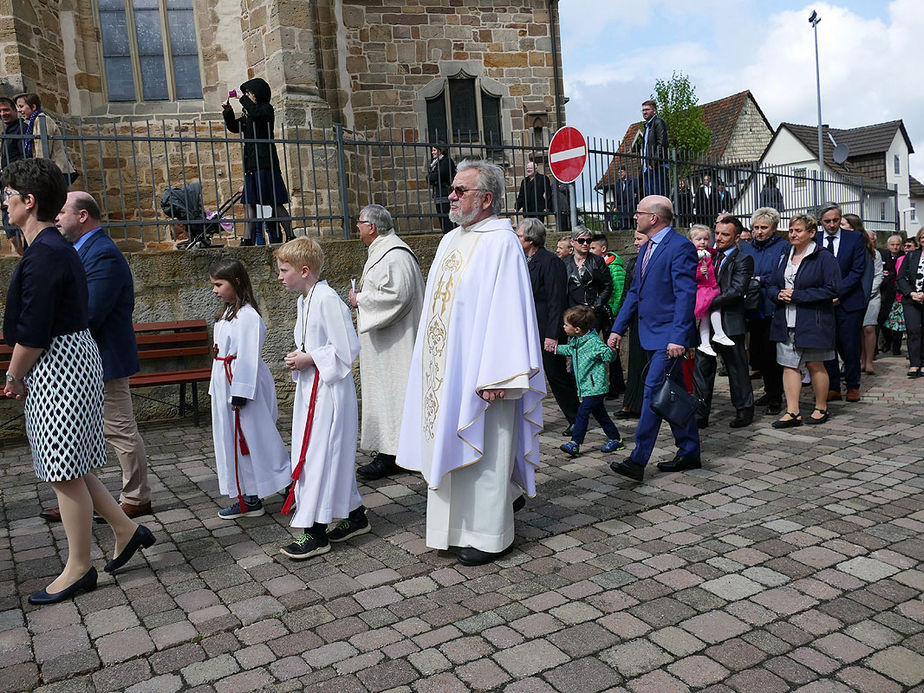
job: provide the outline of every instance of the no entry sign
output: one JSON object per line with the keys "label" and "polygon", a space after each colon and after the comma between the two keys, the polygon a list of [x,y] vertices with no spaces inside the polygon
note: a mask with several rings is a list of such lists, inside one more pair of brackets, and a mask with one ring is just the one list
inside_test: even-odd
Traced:
{"label": "no entry sign", "polygon": [[560,183],[571,183],[580,176],[586,164],[587,158],[587,148],[586,141],[582,133],[574,127],[567,126],[558,130],[551,139],[549,147],[549,159],[551,172]]}

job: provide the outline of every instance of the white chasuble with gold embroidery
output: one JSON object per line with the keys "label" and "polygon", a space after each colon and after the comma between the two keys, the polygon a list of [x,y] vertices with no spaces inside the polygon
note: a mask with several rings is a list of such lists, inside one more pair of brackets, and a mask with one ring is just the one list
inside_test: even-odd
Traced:
{"label": "white chasuble with gold embroidery", "polygon": [[421,472],[432,489],[438,488],[446,473],[479,462],[485,450],[485,412],[490,405],[477,395],[480,390],[507,387],[509,399],[515,399],[515,463],[511,480],[529,495],[534,495],[534,470],[539,460],[538,436],[542,428],[541,402],[545,392],[540,341],[525,256],[509,220],[491,217],[465,229],[460,227],[447,234],[441,242],[429,274],[422,315],[410,371],[396,463],[405,468]]}

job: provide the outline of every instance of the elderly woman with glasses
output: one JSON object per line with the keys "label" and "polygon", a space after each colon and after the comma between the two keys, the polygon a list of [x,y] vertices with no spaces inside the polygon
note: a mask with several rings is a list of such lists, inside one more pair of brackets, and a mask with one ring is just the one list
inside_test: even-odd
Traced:
{"label": "elderly woman with glasses", "polygon": [[590,252],[590,244],[595,234],[583,225],[577,225],[572,232],[573,255],[565,259],[565,263],[568,276],[567,290],[568,296],[568,307],[580,305],[593,307],[597,318],[597,329],[609,328],[613,318],[609,313],[608,302],[613,289],[612,277],[604,259]]}
{"label": "elderly woman with glasses", "polygon": [[110,573],[123,566],[139,548],[151,546],[155,540],[149,529],[132,522],[92,470],[107,462],[103,429],[103,374],[98,348],[88,328],[88,292],[85,272],[77,253],[55,228],[54,220],[66,201],[66,186],[60,170],[51,160],[38,158],[13,162],[0,175],[3,201],[7,206],[11,223],[20,228],[28,244],[9,284],[3,327],[4,338],[13,348],[4,391],[7,398],[24,399],[25,426],[37,478],[50,482],[58,501],[68,545],[68,555],[63,571],[44,588],[28,597],[31,604],[52,604],[96,588],[98,575],[90,560],[91,528],[94,508],[114,531],[115,553],[103,570]]}

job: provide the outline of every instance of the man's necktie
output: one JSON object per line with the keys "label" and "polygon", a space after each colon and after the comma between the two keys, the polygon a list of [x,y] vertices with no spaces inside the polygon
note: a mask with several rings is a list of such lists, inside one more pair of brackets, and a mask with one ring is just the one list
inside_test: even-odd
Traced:
{"label": "man's necktie", "polygon": [[645,274],[650,257],[653,251],[654,243],[649,241],[646,253],[643,259],[642,268],[641,273],[643,277]]}
{"label": "man's necktie", "polygon": [[724,251],[716,256],[715,265],[715,271],[716,275],[718,275],[720,267],[725,257],[726,257]]}
{"label": "man's necktie", "polygon": [[825,248],[833,254],[835,254],[835,249],[834,245],[835,237],[834,235],[828,235],[826,239],[827,244]]}

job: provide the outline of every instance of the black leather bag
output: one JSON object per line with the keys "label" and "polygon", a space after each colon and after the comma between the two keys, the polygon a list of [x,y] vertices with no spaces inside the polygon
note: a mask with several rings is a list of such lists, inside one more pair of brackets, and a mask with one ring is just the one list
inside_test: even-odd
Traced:
{"label": "black leather bag", "polygon": [[749,279],[745,294],[743,298],[743,306],[744,310],[750,312],[758,310],[760,306],[761,290],[759,280],[752,277]]}
{"label": "black leather bag", "polygon": [[703,400],[695,394],[688,393],[683,384],[674,381],[670,376],[681,358],[674,358],[666,372],[664,381],[655,393],[650,404],[652,410],[663,419],[674,425],[681,427],[685,427],[703,404]]}

